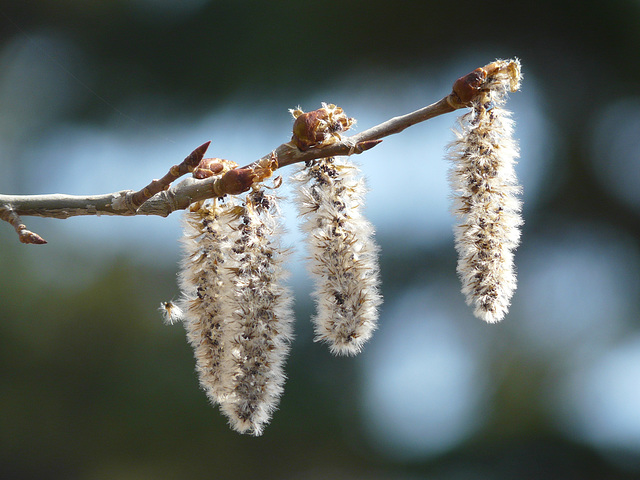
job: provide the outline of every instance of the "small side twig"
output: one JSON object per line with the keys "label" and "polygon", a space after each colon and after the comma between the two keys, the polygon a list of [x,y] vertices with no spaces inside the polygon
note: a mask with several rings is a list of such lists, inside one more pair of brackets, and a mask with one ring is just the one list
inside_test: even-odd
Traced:
{"label": "small side twig", "polygon": [[150,198],[156,194],[169,188],[171,183],[185,174],[193,172],[203,158],[205,153],[211,142],[210,140],[197,148],[187,156],[181,164],[172,166],[167,174],[159,180],[154,180],[144,188],[130,195],[131,206],[137,210],[143,204]]}
{"label": "small side twig", "polygon": [[10,208],[0,207],[0,218],[5,221],[6,221],[12,225],[18,234],[20,242],[26,244],[45,244],[48,242],[37,234],[27,229],[25,224],[23,224],[19,215]]}

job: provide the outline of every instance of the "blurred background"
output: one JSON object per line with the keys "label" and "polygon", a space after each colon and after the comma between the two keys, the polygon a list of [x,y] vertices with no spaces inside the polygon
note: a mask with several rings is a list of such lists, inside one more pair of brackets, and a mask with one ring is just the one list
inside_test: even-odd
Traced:
{"label": "blurred background", "polygon": [[[640,479],[640,187],[640,3],[636,0],[587,1],[541,0],[529,8],[524,2],[298,1],[128,0],[0,1],[0,11],[0,192],[18,194],[56,193],[93,194],[143,187],[208,139],[213,141],[208,154],[248,164],[290,138],[291,106],[313,111],[322,101],[340,104],[362,129],[443,98],[456,78],[497,58],[520,57],[525,77],[522,90],[509,99],[522,152],[517,171],[524,189],[524,230],[516,258],[519,282],[509,316],[499,325],[483,325],[465,304],[457,277],[445,154],[456,112],[415,126],[357,158],[368,180],[367,215],[376,227],[381,253],[383,305],[378,332],[357,358],[332,358],[326,347],[312,342],[310,286],[301,263],[305,250],[298,248],[292,266],[297,321],[284,397],[262,438],[236,435],[198,387],[192,355],[181,326],[164,326],[156,307],[177,295],[176,276],[179,257],[180,213],[165,218],[75,218],[64,220],[25,218],[27,225],[50,242],[44,246],[21,246],[9,224],[0,224],[0,479],[194,479],[198,478],[349,479]],[[294,209],[287,206],[288,245],[301,244]]]}

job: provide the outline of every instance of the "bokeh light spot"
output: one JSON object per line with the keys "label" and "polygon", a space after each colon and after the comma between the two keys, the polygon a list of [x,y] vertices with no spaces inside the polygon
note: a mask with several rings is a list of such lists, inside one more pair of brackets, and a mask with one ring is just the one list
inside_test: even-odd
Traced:
{"label": "bokeh light spot", "polygon": [[468,437],[478,426],[486,388],[486,378],[478,372],[480,352],[477,345],[471,345],[461,332],[454,317],[438,299],[437,293],[432,289],[415,289],[408,292],[388,308],[381,321],[382,327],[372,342],[365,370],[364,400],[365,422],[375,443],[385,454],[402,459],[435,455],[446,451]]}

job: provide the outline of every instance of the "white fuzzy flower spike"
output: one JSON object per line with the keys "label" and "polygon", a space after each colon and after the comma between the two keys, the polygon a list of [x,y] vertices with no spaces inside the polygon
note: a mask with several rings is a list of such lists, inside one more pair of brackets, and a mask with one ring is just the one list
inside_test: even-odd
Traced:
{"label": "white fuzzy flower spike", "polygon": [[232,205],[219,206],[216,201],[210,205],[194,205],[184,216],[184,236],[182,240],[185,255],[182,261],[179,281],[183,295],[180,301],[183,321],[189,342],[193,348],[196,361],[196,368],[201,386],[213,404],[217,403],[226,397],[230,388],[231,374],[226,369],[228,364],[223,359],[226,354],[225,324],[228,320],[227,300],[229,289],[225,269],[229,248],[228,236],[230,229],[228,224],[229,216],[225,213]]}
{"label": "white fuzzy flower spike", "polygon": [[255,190],[248,195],[244,206],[237,209],[238,213],[234,228],[231,258],[233,263],[230,279],[233,292],[230,299],[232,312],[227,328],[229,334],[227,366],[232,375],[233,382],[230,394],[221,404],[221,410],[229,419],[231,427],[241,433],[248,433],[259,436],[276,408],[285,382],[284,363],[289,349],[293,319],[291,293],[282,284],[285,274],[282,265],[284,255],[278,243],[279,225],[274,215],[277,210],[275,197],[265,194],[263,190]]}
{"label": "white fuzzy flower spike", "polygon": [[462,219],[462,224],[455,229],[456,245],[459,257],[457,270],[462,282],[462,290],[469,305],[473,306],[475,315],[488,323],[499,322],[505,315],[516,287],[516,279],[513,252],[519,243],[521,219],[520,214],[521,205],[518,196],[520,192],[514,169],[515,160],[518,156],[518,147],[512,137],[513,125],[509,112],[503,109],[509,90],[514,91],[519,88],[520,76],[520,63],[515,61],[497,61],[492,64],[493,70],[482,86],[480,92],[471,103],[469,112],[459,119],[460,131],[456,133],[457,138],[450,146],[450,159],[453,163],[450,179],[455,196],[454,212]]}
{"label": "white fuzzy flower spike", "polygon": [[379,270],[377,259],[378,249],[373,239],[373,227],[361,213],[365,188],[358,169],[347,159],[324,158],[310,162],[293,178],[300,183],[298,205],[300,215],[304,217],[302,228],[307,234],[310,258],[310,270],[315,278],[314,296],[317,304],[317,314],[314,318],[316,341],[327,342],[333,355],[354,355],[358,353],[376,328],[381,297],[378,290]]}

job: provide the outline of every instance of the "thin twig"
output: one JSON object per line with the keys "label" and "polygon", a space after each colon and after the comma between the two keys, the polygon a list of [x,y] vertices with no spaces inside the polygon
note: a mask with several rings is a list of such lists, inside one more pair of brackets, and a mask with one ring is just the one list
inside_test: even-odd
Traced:
{"label": "thin twig", "polygon": [[[278,160],[278,167],[281,168],[293,164],[308,161],[319,158],[325,158],[335,156],[343,156],[361,153],[372,148],[381,142],[382,138],[398,133],[409,127],[435,117],[456,110],[445,97],[439,101],[423,108],[408,114],[392,118],[378,125],[352,136],[345,137],[328,145],[302,151],[290,142],[281,145],[274,151]],[[269,154],[244,168],[248,168],[268,158],[271,154]]]}
{"label": "thin twig", "polygon": [[200,179],[190,177],[175,185],[170,183],[186,173],[192,172],[201,160],[209,144],[205,143],[192,152],[180,165],[174,165],[162,179],[153,181],[140,191],[125,190],[101,195],[81,196],[59,194],[43,195],[0,195],[0,218],[12,224],[24,243],[46,243],[42,238],[26,229],[19,216],[36,216],[62,219],[82,215],[118,215],[122,216],[143,215],[167,216],[177,210],[185,209],[192,203],[229,194],[238,194],[248,190],[252,184],[269,176],[275,169],[310,160],[335,156],[358,154],[377,146],[384,137],[398,133],[413,125],[468,105],[469,98],[486,76],[483,69],[478,69],[455,82],[452,93],[435,103],[408,114],[393,118],[355,135],[342,137],[337,135],[328,141],[303,151],[292,142],[286,142],[258,160],[244,167],[232,169],[221,175]]}
{"label": "thin twig", "polygon": [[154,195],[164,190],[167,190],[172,182],[186,174],[194,171],[203,158],[205,153],[211,142],[209,141],[196,148],[190,155],[189,154],[181,164],[172,166],[167,174],[159,180],[154,180],[148,185],[139,191],[132,194],[130,198],[131,204],[136,210],[150,198]]}
{"label": "thin twig", "polygon": [[20,242],[27,244],[45,244],[48,242],[37,234],[27,229],[23,223],[19,215],[9,207],[0,206],[0,219],[6,221],[12,225],[18,234]]}
{"label": "thin twig", "polygon": [[[0,195],[0,205],[8,207],[19,215],[58,218],[66,218],[82,215],[153,215],[166,216],[176,210],[184,209],[194,202],[220,196],[229,193],[220,188],[221,177],[213,177],[205,179],[188,178],[166,190],[158,192],[145,202],[136,210],[127,207],[123,200],[127,194],[131,195],[135,193],[129,190],[120,191],[101,195],[81,196],[59,194],[39,195]],[[355,135],[346,137],[329,145],[301,152],[290,142],[283,144],[257,161],[239,170],[249,169],[261,162],[268,161],[275,154],[278,160],[278,168],[314,159],[342,155],[358,154],[376,145],[381,138],[400,132],[410,126],[454,110],[445,99],[409,114],[393,118],[381,124]]]}

